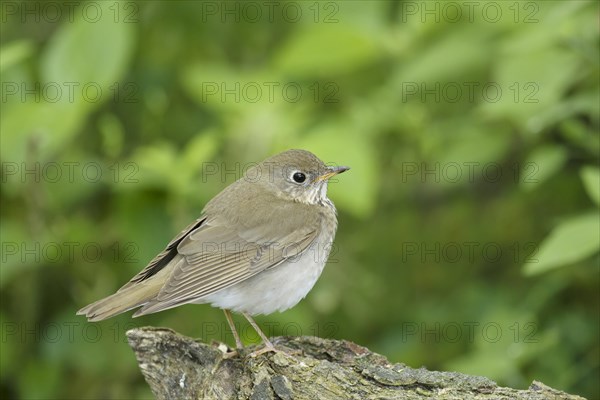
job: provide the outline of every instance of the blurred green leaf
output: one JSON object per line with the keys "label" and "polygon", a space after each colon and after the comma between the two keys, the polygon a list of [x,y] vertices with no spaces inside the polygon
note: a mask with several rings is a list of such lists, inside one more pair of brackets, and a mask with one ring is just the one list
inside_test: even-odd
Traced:
{"label": "blurred green leaf", "polygon": [[[548,129],[557,124],[564,124],[568,125],[563,133],[569,142],[580,143],[585,147],[589,147],[598,153],[598,135],[593,134],[591,135],[585,134],[585,127],[583,130],[577,125],[580,124],[576,116],[581,114],[592,115],[598,115],[598,110],[600,110],[600,99],[597,95],[598,85],[590,90],[587,88],[583,91],[574,94],[549,107],[542,110],[533,118],[532,123],[537,126],[541,130]],[[575,123],[574,129],[570,129]]]}
{"label": "blurred green leaf", "polygon": [[320,25],[296,30],[290,39],[281,46],[281,50],[274,60],[275,69],[285,75],[296,77],[311,77],[316,76],[320,77],[335,76],[354,71],[381,58],[381,50],[376,38],[348,25],[336,24]]}
{"label": "blurred green leaf", "polygon": [[14,65],[19,63],[23,60],[31,55],[34,51],[34,46],[32,42],[28,40],[18,40],[5,45],[0,48],[0,73],[5,73],[7,69]]}
{"label": "blurred green leaf", "polygon": [[591,166],[586,166],[580,169],[580,176],[583,182],[585,188],[592,201],[597,205],[600,206],[600,168]]}
{"label": "blurred green leaf", "polygon": [[535,174],[531,176],[531,179],[521,179],[519,183],[522,189],[530,191],[551,177],[564,166],[567,159],[567,151],[563,146],[557,145],[547,145],[535,148],[523,165],[532,167],[535,172]]}
{"label": "blurred green leaf", "polygon": [[[468,89],[464,81],[460,81],[465,71],[480,68],[486,63],[486,54],[492,49],[487,45],[486,36],[492,32],[475,30],[473,26],[465,29],[449,30],[436,40],[428,41],[419,48],[419,57],[409,57],[401,63],[397,63],[398,70],[394,79],[394,86],[399,90],[404,90],[407,84],[424,85],[433,95],[428,98],[435,98],[435,93],[439,93],[441,89],[435,89],[436,84],[442,85],[446,81],[458,85],[465,93]],[[467,81],[473,80],[470,77]],[[460,57],[455,56],[460,53]]]}
{"label": "blurred green leaf", "polygon": [[113,15],[114,3],[96,3],[101,17],[97,21],[82,17],[84,13],[76,13],[77,17],[73,23],[62,24],[59,30],[52,37],[41,58],[41,76],[46,83],[56,83],[63,84],[67,82],[73,82],[80,90],[86,85],[98,85],[103,93],[106,99],[110,92],[110,86],[116,83],[124,71],[133,49],[134,39],[134,33],[132,24],[116,21]]}
{"label": "blurred green leaf", "polygon": [[527,275],[535,275],[580,261],[596,253],[600,250],[600,213],[596,212],[590,213],[568,219],[559,224],[541,244],[536,258],[538,262],[531,262],[524,265],[524,273]]}

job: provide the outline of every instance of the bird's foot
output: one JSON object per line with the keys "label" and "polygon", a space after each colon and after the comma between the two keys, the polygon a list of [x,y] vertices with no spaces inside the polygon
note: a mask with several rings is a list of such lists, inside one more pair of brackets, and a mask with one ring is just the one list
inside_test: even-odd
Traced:
{"label": "bird's foot", "polygon": [[284,351],[276,349],[271,343],[267,343],[263,348],[254,351],[247,356],[251,358],[255,358],[258,356],[269,352],[280,353],[285,353]]}
{"label": "bird's foot", "polygon": [[222,355],[222,358],[225,359],[225,360],[234,358],[239,356],[239,352],[237,350],[234,350],[227,352]]}
{"label": "bird's foot", "polygon": [[213,341],[213,346],[214,346],[219,350],[221,351],[223,360],[234,358],[240,355],[240,348],[234,349],[230,348],[229,346],[224,343]]}

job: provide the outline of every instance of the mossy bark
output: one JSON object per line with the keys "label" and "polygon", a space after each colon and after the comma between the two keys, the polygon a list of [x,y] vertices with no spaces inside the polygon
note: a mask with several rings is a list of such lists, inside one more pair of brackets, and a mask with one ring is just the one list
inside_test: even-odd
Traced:
{"label": "mossy bark", "polygon": [[279,337],[273,339],[273,343],[284,352],[262,354],[254,358],[246,356],[254,349],[248,348],[238,356],[227,358],[218,346],[205,344],[163,328],[141,328],[127,331],[129,342],[135,353],[141,370],[157,399],[382,399],[545,399],[583,399],[551,388],[535,380],[527,390],[522,390],[500,387],[491,379],[452,372],[440,372],[411,368],[403,364],[391,364],[386,358],[352,342],[311,337]]}

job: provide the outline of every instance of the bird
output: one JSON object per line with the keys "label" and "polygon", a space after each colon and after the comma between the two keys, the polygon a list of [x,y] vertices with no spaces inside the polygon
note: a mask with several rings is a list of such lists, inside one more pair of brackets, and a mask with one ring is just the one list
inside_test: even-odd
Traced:
{"label": "bird", "polygon": [[197,219],[183,230],[144,268],[114,294],[83,307],[76,314],[86,316],[89,321],[100,321],[136,308],[133,318],[188,304],[208,304],[223,310],[239,351],[244,347],[232,319],[232,312],[243,314],[262,339],[264,347],[250,355],[254,356],[277,350],[254,320],[253,316],[285,311],[300,302],[314,286],[321,274],[328,258],[338,225],[336,208],[327,195],[329,179],[350,169],[343,166],[328,166],[310,151],[293,149],[275,155],[247,169],[243,176],[225,188],[207,203]]}

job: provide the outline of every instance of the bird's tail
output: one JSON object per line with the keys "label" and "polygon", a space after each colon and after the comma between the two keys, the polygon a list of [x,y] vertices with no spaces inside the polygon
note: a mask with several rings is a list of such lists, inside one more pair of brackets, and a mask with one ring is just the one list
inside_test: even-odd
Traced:
{"label": "bird's tail", "polygon": [[157,295],[163,283],[155,279],[151,279],[148,281],[130,286],[114,294],[103,299],[99,300],[84,307],[77,312],[77,315],[85,315],[89,321],[98,321],[103,320],[141,306],[146,303]]}

